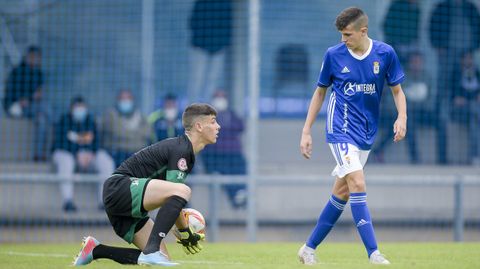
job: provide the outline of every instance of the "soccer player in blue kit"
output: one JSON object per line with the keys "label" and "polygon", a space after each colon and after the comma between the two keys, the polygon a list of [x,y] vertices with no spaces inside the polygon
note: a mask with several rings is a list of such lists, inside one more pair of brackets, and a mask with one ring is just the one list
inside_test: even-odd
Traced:
{"label": "soccer player in blue kit", "polygon": [[367,196],[363,168],[376,135],[379,113],[379,105],[385,79],[391,88],[398,114],[393,126],[394,142],[402,140],[406,133],[406,99],[400,84],[405,79],[398,57],[390,45],[368,38],[368,16],[360,9],[353,6],[344,10],[337,16],[335,24],[342,36],[342,43],[329,48],[325,53],[316,89],[313,95],[303,129],[300,145],[302,155],[309,160],[312,153],[312,145],[311,128],[325,98],[327,88],[332,86],[332,92],[328,101],[326,129],[326,139],[337,164],[332,173],[336,178],[331,196],[323,210],[313,231],[308,239],[298,252],[299,259],[303,264],[312,265],[317,263],[315,248],[323,241],[342,213],[346,203],[350,200],[351,211],[359,234],[367,251],[370,263],[375,264],[391,264],[379,251],[366,200]]}

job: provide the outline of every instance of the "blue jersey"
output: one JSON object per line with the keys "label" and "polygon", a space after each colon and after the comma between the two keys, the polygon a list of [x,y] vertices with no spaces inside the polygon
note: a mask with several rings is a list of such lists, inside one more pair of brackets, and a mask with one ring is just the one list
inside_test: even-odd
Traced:
{"label": "blue jersey", "polygon": [[369,48],[363,56],[355,55],[342,43],[328,49],[324,57],[317,85],[321,87],[328,87],[332,84],[332,92],[328,101],[326,130],[328,143],[350,143],[363,150],[370,150],[376,136],[379,114],[379,106],[385,79],[390,87],[401,83],[405,77],[397,56],[392,47],[380,41],[371,40]]}

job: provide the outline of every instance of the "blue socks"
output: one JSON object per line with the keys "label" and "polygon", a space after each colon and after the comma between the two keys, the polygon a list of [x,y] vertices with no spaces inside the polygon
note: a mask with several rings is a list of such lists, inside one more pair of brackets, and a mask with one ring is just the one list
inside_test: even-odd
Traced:
{"label": "blue socks", "polygon": [[367,196],[365,192],[358,193],[350,193],[350,203],[352,215],[358,231],[366,249],[369,257],[377,248],[377,243],[375,237],[374,231],[366,201]]}
{"label": "blue socks", "polygon": [[306,243],[307,247],[314,249],[321,243],[330,231],[342,213],[344,208],[347,201],[341,200],[333,195],[332,195],[329,200],[322,212],[315,227]]}
{"label": "blue socks", "polygon": [[[365,192],[359,193],[350,193],[350,205],[354,221],[358,231],[367,251],[369,257],[378,248],[372,223],[366,201],[367,196]],[[315,249],[323,241],[334,225],[342,213],[344,209],[346,202],[332,195],[322,212],[318,220],[316,225],[306,243],[307,248]]]}

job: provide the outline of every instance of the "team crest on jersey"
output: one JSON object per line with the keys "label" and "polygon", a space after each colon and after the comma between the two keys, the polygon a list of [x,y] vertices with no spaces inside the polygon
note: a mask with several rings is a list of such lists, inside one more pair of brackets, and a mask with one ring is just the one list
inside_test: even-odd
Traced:
{"label": "team crest on jersey", "polygon": [[185,158],[180,158],[182,159],[179,159],[177,163],[177,167],[178,167],[180,171],[184,171],[188,170],[187,162]]}
{"label": "team crest on jersey", "polygon": [[374,61],[376,62],[373,62],[373,70],[374,74],[379,74],[380,69],[380,65],[378,61]]}

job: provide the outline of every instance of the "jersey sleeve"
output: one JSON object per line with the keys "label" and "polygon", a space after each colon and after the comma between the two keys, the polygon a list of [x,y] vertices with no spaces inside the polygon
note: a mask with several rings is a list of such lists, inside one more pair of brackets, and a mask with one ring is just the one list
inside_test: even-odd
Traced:
{"label": "jersey sleeve", "polygon": [[399,84],[403,82],[405,76],[398,57],[396,53],[392,47],[389,55],[390,59],[390,63],[387,70],[386,75],[386,79],[389,86],[394,86]]}
{"label": "jersey sleeve", "polygon": [[188,171],[191,169],[190,154],[187,150],[182,147],[173,147],[169,149],[169,155],[166,173],[166,180],[171,182],[180,183],[184,183],[188,174]]}
{"label": "jersey sleeve", "polygon": [[332,83],[332,67],[331,58],[329,50],[328,49],[326,53],[325,53],[320,72],[317,84],[317,86],[326,88],[329,87]]}

